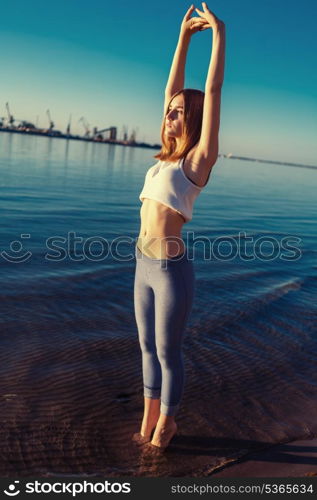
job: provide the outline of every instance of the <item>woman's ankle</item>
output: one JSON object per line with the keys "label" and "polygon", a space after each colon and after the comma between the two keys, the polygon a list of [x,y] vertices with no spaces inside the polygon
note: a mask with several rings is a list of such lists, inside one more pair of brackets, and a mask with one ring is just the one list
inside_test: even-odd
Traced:
{"label": "woman's ankle", "polygon": [[141,427],[141,434],[143,435],[147,435],[151,433],[151,432],[156,426],[159,419],[159,415],[157,416],[151,416],[151,418],[147,417],[143,417],[143,419]]}
{"label": "woman's ankle", "polygon": [[157,425],[164,427],[166,427],[171,426],[175,424],[175,416],[169,416],[161,413],[157,423]]}

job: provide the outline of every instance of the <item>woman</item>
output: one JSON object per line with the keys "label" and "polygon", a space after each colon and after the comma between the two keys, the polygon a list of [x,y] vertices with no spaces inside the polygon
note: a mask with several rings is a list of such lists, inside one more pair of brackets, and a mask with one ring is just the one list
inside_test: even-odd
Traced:
{"label": "woman", "polygon": [[[218,137],[220,121],[220,109],[221,91],[224,75],[225,37],[225,25],[202,3],[203,10],[195,9],[200,17],[191,17],[194,7],[190,7],[182,21],[179,38],[165,92],[164,113],[161,133],[162,149],[155,157],[160,161],[148,170],[140,199],[143,203],[141,209],[141,226],[136,248],[136,267],[134,287],[135,314],[142,357],[144,393],[144,414],[140,432],[133,435],[133,440],[142,444],[148,442],[153,446],[165,450],[177,429],[175,417],[179,407],[184,385],[184,369],[181,348],[186,324],[191,310],[194,292],[194,273],[192,261],[189,260],[181,232],[183,224],[192,218],[193,202],[208,181],[211,170],[218,157]],[[184,74],[187,51],[192,33],[212,28],[212,53],[205,86],[205,93],[192,89],[184,89]]]}

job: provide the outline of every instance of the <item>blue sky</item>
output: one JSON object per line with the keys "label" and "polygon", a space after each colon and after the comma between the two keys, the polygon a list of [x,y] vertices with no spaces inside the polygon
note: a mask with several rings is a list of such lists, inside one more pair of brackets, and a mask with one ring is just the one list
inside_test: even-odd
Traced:
{"label": "blue sky", "polygon": [[[182,1],[128,2],[57,0],[53,2],[14,0],[1,6],[0,33],[1,95],[0,116],[5,116],[5,102],[9,101],[12,114],[17,118],[30,120],[43,127],[47,126],[46,108],[49,108],[56,127],[64,131],[71,113],[73,133],[83,131],[82,124],[77,121],[84,115],[91,127],[117,126],[120,135],[125,124],[129,131],[137,127],[137,139],[153,143],[159,142],[164,90],[178,36],[180,22],[190,3]],[[223,87],[219,152],[317,165],[317,39],[315,35],[317,4],[315,0],[290,1],[216,0],[208,3],[209,8],[226,24],[226,56],[225,79]],[[212,33],[209,30],[193,35],[187,60],[185,86],[203,90],[210,57]]]}

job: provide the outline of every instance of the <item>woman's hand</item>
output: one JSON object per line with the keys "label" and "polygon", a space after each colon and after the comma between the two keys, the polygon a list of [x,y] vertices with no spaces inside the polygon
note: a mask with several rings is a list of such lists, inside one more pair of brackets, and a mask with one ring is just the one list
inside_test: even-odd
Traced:
{"label": "woman's hand", "polygon": [[181,34],[190,36],[198,31],[202,31],[206,29],[210,28],[209,22],[204,18],[202,17],[190,17],[194,9],[194,5],[192,5],[188,10],[185,15],[182,22],[181,27]]}
{"label": "woman's hand", "polygon": [[196,12],[197,12],[201,19],[205,20],[206,23],[208,23],[208,27],[210,27],[213,29],[225,28],[225,24],[210,11],[206,3],[202,1],[203,11],[198,10],[200,9],[195,8]]}

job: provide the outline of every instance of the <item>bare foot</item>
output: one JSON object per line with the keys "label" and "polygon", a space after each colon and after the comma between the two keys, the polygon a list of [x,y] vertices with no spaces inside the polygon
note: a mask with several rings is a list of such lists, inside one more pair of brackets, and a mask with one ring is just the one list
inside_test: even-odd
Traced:
{"label": "bare foot", "polygon": [[138,432],[133,434],[132,439],[137,445],[142,445],[151,441],[153,435],[155,430],[155,424],[154,427],[152,429],[149,434],[142,435],[144,434],[142,432]]}
{"label": "bare foot", "polygon": [[139,432],[133,434],[132,439],[137,445],[142,445],[147,443],[151,441],[151,436],[145,436],[147,437],[142,436]]}
{"label": "bare foot", "polygon": [[170,422],[156,427],[151,443],[152,446],[155,446],[164,449],[168,446],[170,442],[173,437],[177,432],[177,425],[174,420]]}

